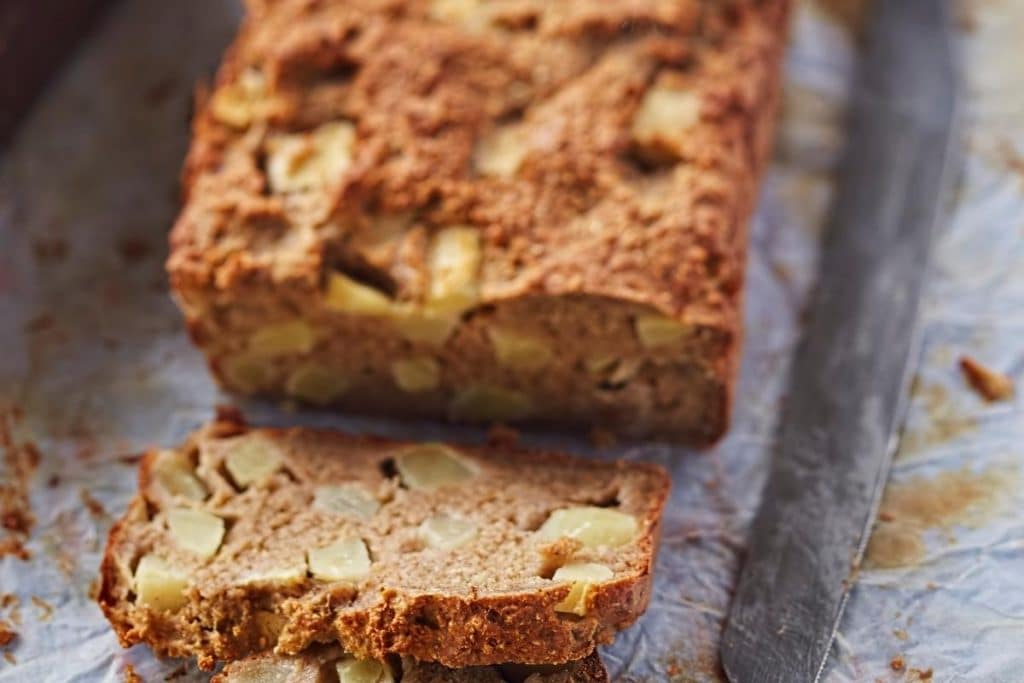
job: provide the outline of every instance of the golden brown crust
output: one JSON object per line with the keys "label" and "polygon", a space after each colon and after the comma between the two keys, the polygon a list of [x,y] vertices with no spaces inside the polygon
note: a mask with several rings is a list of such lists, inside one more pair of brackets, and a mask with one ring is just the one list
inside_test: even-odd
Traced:
{"label": "golden brown crust", "polygon": [[987,402],[1012,400],[1015,392],[1013,381],[1007,376],[986,366],[970,356],[961,356],[959,363],[961,370],[970,386]]}
{"label": "golden brown crust", "polygon": [[[686,414],[691,440],[707,443],[726,426],[739,350],[746,228],[771,137],[788,0],[657,1],[548,3],[531,0],[489,2],[486,15],[439,15],[428,0],[360,0],[356,2],[249,2],[250,15],[221,69],[212,102],[254,70],[261,74],[261,103],[251,122],[226,124],[209,103],[197,116],[185,174],[186,205],[171,234],[170,277],[196,342],[215,357],[216,341],[239,333],[224,309],[248,300],[256,318],[260,302],[274,301],[273,311],[314,309],[328,272],[340,269],[404,302],[422,302],[428,286],[425,251],[431,235],[447,225],[468,225],[478,231],[484,251],[477,311],[529,296],[628,302],[661,313],[723,341],[695,355],[680,348],[679,361],[708,379],[692,388],[706,397],[711,412]],[[355,125],[354,158],[341,177],[324,189],[298,196],[272,191],[265,172],[267,139],[278,131],[305,131],[339,119]],[[700,115],[668,157],[639,150],[629,131],[647,91],[667,79],[696,96]],[[519,128],[526,152],[511,177],[474,171],[475,150],[496,129]],[[412,213],[411,224],[392,244],[377,246],[374,216]],[[633,399],[622,394],[616,407],[621,412],[636,411]],[[380,409],[409,414],[393,400]],[[479,4],[447,1],[444,6]]]}
{"label": "golden brown crust", "polygon": [[[196,471],[210,495],[199,507],[231,522],[218,555],[202,561],[176,550],[163,521],[165,510],[188,503],[168,495],[153,476],[158,453],[147,454],[140,468],[141,493],[111,531],[102,563],[98,601],[124,647],[143,641],[167,656],[196,656],[203,668],[274,648],[281,654],[297,654],[318,642],[338,642],[347,652],[373,660],[396,654],[456,667],[514,662],[559,663],[581,659],[635,621],[648,605],[661,513],[670,486],[666,472],[656,466],[633,462],[599,463],[565,455],[506,448],[458,448],[480,468],[479,482],[433,495],[396,488],[395,480],[380,474],[400,444],[382,439],[303,429],[247,431],[235,424],[213,424],[177,451],[199,459]],[[550,512],[573,501],[611,502],[639,521],[637,536],[622,548],[575,549],[562,558],[606,564],[615,570],[614,578],[592,585],[583,617],[554,610],[571,586],[547,580],[545,550],[539,550],[532,532]],[[352,529],[372,547],[375,573],[364,583],[322,583],[307,575],[285,584],[251,580],[253,569],[283,566],[281,560],[322,545],[344,529]],[[404,539],[425,517],[455,508],[460,497],[468,500],[458,514],[471,515],[467,507],[481,510],[477,528],[484,529],[463,554],[433,555],[411,548],[395,553],[387,548],[407,548]],[[340,476],[393,496],[369,526],[311,513],[307,491],[326,482],[337,483]],[[136,601],[133,571],[141,556],[157,554],[188,570],[187,605],[160,612]],[[253,435],[277,443],[285,455],[280,473],[239,493],[224,474],[224,450]],[[503,493],[517,502],[504,503]]]}

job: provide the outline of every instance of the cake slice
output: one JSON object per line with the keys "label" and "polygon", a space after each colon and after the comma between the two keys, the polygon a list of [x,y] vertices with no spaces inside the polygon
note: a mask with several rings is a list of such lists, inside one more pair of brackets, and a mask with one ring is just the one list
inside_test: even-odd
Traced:
{"label": "cake slice", "polygon": [[407,658],[399,660],[398,665],[370,660],[360,660],[346,655],[336,646],[318,646],[301,655],[291,656],[261,654],[227,664],[221,673],[213,677],[211,683],[607,683],[608,677],[604,666],[596,652],[580,660],[560,665],[546,665],[538,666],[516,665],[485,666],[451,669],[435,663],[426,663]]}
{"label": "cake slice", "polygon": [[380,660],[394,654],[455,668],[515,662],[535,664],[562,663],[583,658],[637,619],[648,603],[661,514],[670,485],[664,469],[646,463],[592,461],[557,453],[524,451],[508,446],[472,447],[430,443],[405,443],[310,429],[252,429],[223,419],[195,433],[181,448],[147,453],[140,466],[140,493],[111,531],[102,564],[99,603],[124,646],[145,641],[164,656],[197,656],[201,668],[272,649],[279,654],[299,654],[315,643],[336,643],[355,657]]}
{"label": "cake slice", "polygon": [[633,0],[629,2],[517,0],[250,0],[247,18],[197,116],[184,178],[186,202],[172,232],[168,272],[192,338],[202,348],[216,377],[228,390],[353,411],[477,422],[547,423],[704,444],[717,440],[728,423],[740,346],[746,231],[771,139],[789,0]]}

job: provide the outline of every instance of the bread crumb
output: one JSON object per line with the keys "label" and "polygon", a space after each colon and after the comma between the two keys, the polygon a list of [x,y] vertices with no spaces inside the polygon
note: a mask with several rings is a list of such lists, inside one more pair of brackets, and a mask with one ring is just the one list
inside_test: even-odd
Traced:
{"label": "bread crumb", "polygon": [[144,683],[144,679],[136,672],[132,664],[126,664],[123,671],[124,675],[124,683]]}
{"label": "bread crumb", "polygon": [[8,645],[17,638],[18,632],[14,631],[10,623],[0,619],[0,647],[4,647]]}
{"label": "bread crumb", "polygon": [[988,402],[1003,401],[1009,400],[1014,396],[1015,390],[1012,380],[1004,374],[993,370],[985,366],[970,356],[962,356],[959,363],[961,370],[972,389]]}
{"label": "bread crumb", "polygon": [[900,629],[894,629],[893,633],[898,640],[904,641],[908,641],[909,637],[908,633],[904,630]]}
{"label": "bread crumb", "polygon": [[21,408],[12,404],[0,404],[0,447],[8,475],[0,480],[0,529],[8,533],[0,535],[0,558],[10,554],[24,561],[32,556],[23,544],[33,529],[35,520],[31,510],[28,490],[30,481],[41,460],[41,454],[33,442],[20,440],[15,435],[16,429],[22,418]]}
{"label": "bread crumb", "polygon": [[26,548],[20,540],[15,538],[0,539],[0,558],[9,555],[23,561],[27,561],[31,559],[32,555],[30,551]]}
{"label": "bread crumb", "polygon": [[83,488],[80,492],[80,497],[83,504],[90,514],[95,518],[101,518],[106,517],[106,510],[100,502],[89,493],[89,491]]}
{"label": "bread crumb", "polygon": [[901,655],[897,655],[891,659],[890,663],[890,667],[893,671],[898,672],[902,672],[905,668],[905,664],[904,660]]}

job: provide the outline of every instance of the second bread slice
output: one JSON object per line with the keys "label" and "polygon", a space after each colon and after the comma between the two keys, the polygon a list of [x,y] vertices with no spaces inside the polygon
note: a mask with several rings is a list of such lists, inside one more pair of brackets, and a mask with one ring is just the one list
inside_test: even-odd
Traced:
{"label": "second bread slice", "polygon": [[484,666],[450,669],[435,663],[425,663],[406,658],[402,659],[397,666],[370,660],[358,660],[345,655],[337,646],[320,646],[298,656],[257,655],[228,664],[210,683],[513,683],[608,683],[608,674],[596,651],[584,659],[560,665],[527,666],[521,665]]}
{"label": "second bread slice", "polygon": [[397,654],[456,668],[510,662],[559,663],[581,659],[635,621],[647,606],[662,509],[669,489],[668,474],[656,466],[632,462],[602,462],[512,448],[403,443],[310,429],[266,430],[221,421],[196,433],[180,449],[152,452],[141,462],[139,494],[111,532],[101,571],[100,604],[124,645],[142,642],[169,656],[197,656],[202,668],[269,649],[295,655],[315,643],[336,642],[355,657],[377,659]]}

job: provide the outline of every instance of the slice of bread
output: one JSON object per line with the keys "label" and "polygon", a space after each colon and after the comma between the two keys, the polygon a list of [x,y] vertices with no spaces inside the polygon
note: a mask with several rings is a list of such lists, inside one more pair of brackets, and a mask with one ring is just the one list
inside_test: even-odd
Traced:
{"label": "slice of bread", "polygon": [[436,663],[425,663],[407,657],[390,664],[369,660],[358,660],[347,655],[337,646],[318,646],[300,655],[289,656],[266,653],[229,663],[210,683],[608,683],[608,676],[599,655],[595,652],[580,660],[560,665],[545,665],[537,666],[515,665],[479,666],[456,669],[448,668]]}
{"label": "slice of bread", "polygon": [[272,649],[279,654],[299,654],[315,643],[337,643],[355,657],[378,660],[396,654],[455,668],[506,663],[557,664],[581,659],[635,621],[648,605],[661,515],[671,482],[663,468],[638,462],[603,462],[500,445],[477,447],[402,442],[307,429],[253,429],[224,419],[196,432],[180,449],[147,453],[140,467],[140,493],[111,531],[101,569],[99,603],[125,646],[144,641],[165,656],[196,656],[202,668]]}

